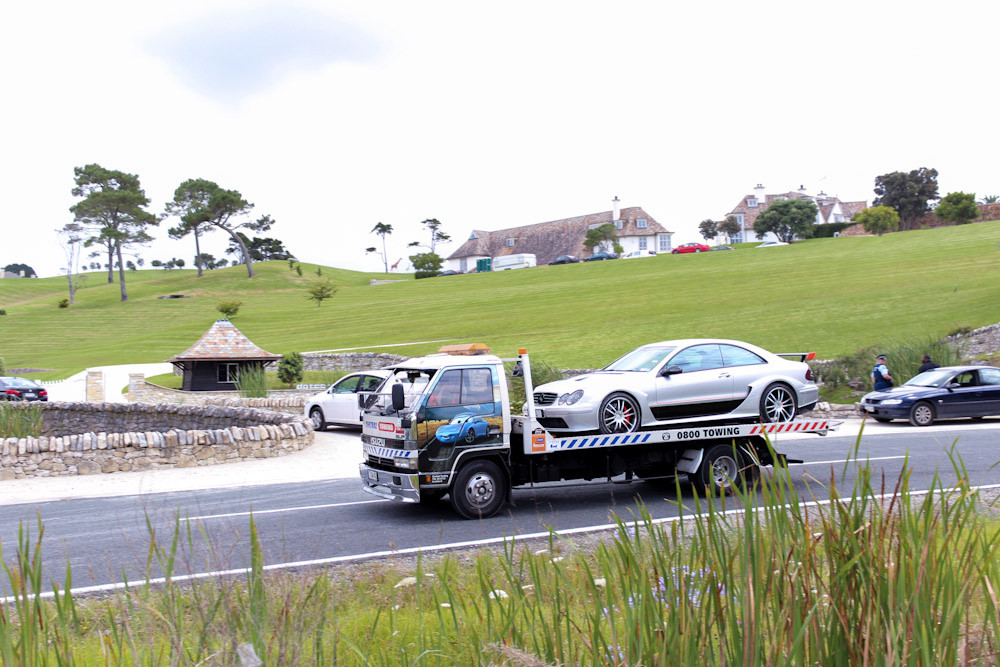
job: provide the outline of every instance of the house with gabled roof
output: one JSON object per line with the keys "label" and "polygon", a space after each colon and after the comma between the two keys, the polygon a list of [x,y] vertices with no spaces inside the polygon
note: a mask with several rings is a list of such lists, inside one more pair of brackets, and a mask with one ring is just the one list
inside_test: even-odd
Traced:
{"label": "house with gabled roof", "polygon": [[[868,207],[866,201],[845,202],[834,196],[821,192],[814,196],[808,194],[801,184],[799,190],[776,194],[765,194],[763,185],[757,183],[752,194],[745,195],[740,201],[725,217],[734,217],[741,228],[740,234],[731,241],[737,243],[749,242],[759,240],[753,230],[754,223],[761,212],[765,210],[775,201],[794,199],[806,199],[814,202],[818,209],[815,225],[850,222],[855,214]],[[777,240],[777,237],[769,233],[762,240]]]}
{"label": "house with gabled roof", "polygon": [[668,231],[639,206],[619,209],[616,196],[612,210],[493,231],[474,230],[466,242],[446,258],[444,268],[464,272],[474,270],[479,259],[524,253],[534,254],[538,265],[547,264],[560,255],[574,255],[582,259],[592,254],[583,244],[588,230],[609,223],[614,224],[619,242],[626,253],[635,250],[650,250],[660,253],[669,253],[672,249],[671,240],[673,232]]}
{"label": "house with gabled roof", "polygon": [[255,345],[227,319],[220,319],[215,322],[198,341],[184,352],[166,360],[183,373],[182,389],[186,391],[218,391],[235,390],[238,376],[243,369],[253,366],[263,366],[281,359],[283,355],[275,355]]}

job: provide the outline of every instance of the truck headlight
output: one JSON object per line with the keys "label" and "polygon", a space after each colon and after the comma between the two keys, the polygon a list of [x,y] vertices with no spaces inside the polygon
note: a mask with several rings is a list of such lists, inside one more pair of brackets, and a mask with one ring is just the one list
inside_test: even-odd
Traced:
{"label": "truck headlight", "polygon": [[396,467],[410,469],[417,469],[417,459],[414,457],[394,457],[393,462]]}
{"label": "truck headlight", "polygon": [[576,403],[582,398],[583,394],[583,390],[577,390],[571,393],[561,395],[558,399],[558,404],[562,404],[571,405]]}

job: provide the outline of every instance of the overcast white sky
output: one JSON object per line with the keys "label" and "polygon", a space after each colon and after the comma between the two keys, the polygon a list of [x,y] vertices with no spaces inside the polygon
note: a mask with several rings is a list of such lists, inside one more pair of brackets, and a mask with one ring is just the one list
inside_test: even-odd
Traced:
{"label": "overcast white sky", "polygon": [[[379,243],[370,230],[378,221],[393,225],[389,262],[408,254],[407,242],[426,239],[418,222],[437,217],[456,242],[440,249],[447,256],[476,228],[491,230],[607,210],[614,195],[626,206],[639,205],[674,234],[674,244],[698,239],[697,222],[720,218],[759,181],[769,193],[804,187],[850,200],[871,199],[875,175],[924,167],[938,168],[941,193],[1000,194],[997,49],[1000,3],[946,2],[519,2],[356,1],[283,3],[176,0],[166,3],[93,0],[87,2],[13,3],[5,9],[0,45],[3,216],[0,225],[0,265],[24,261],[44,276],[57,274],[65,262],[54,231],[71,220],[73,168],[90,163],[138,174],[157,214],[183,180],[203,177],[240,192],[277,223],[266,235],[278,237],[303,261],[363,270],[381,270],[381,259],[363,250]],[[143,258],[194,257],[194,240],[166,241],[166,220]],[[227,240],[217,231],[208,237],[206,251],[221,256]]]}

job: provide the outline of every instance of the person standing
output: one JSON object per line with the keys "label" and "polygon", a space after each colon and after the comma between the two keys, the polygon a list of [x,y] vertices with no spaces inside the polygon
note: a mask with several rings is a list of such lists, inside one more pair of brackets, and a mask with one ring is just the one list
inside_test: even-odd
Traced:
{"label": "person standing", "polygon": [[922,358],[922,363],[917,372],[920,373],[940,367],[940,364],[934,362],[928,354],[924,354]]}
{"label": "person standing", "polygon": [[893,387],[893,380],[886,363],[886,355],[882,354],[876,357],[876,362],[871,375],[875,391],[879,391]]}

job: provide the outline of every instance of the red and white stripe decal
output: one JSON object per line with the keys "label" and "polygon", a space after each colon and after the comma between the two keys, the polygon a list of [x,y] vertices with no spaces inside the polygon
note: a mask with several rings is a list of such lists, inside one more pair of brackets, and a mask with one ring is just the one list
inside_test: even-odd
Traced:
{"label": "red and white stripe decal", "polygon": [[778,424],[772,424],[764,426],[757,425],[753,427],[750,433],[752,435],[763,433],[773,433],[792,432],[822,430],[828,430],[828,422],[823,421],[821,422],[805,422]]}

